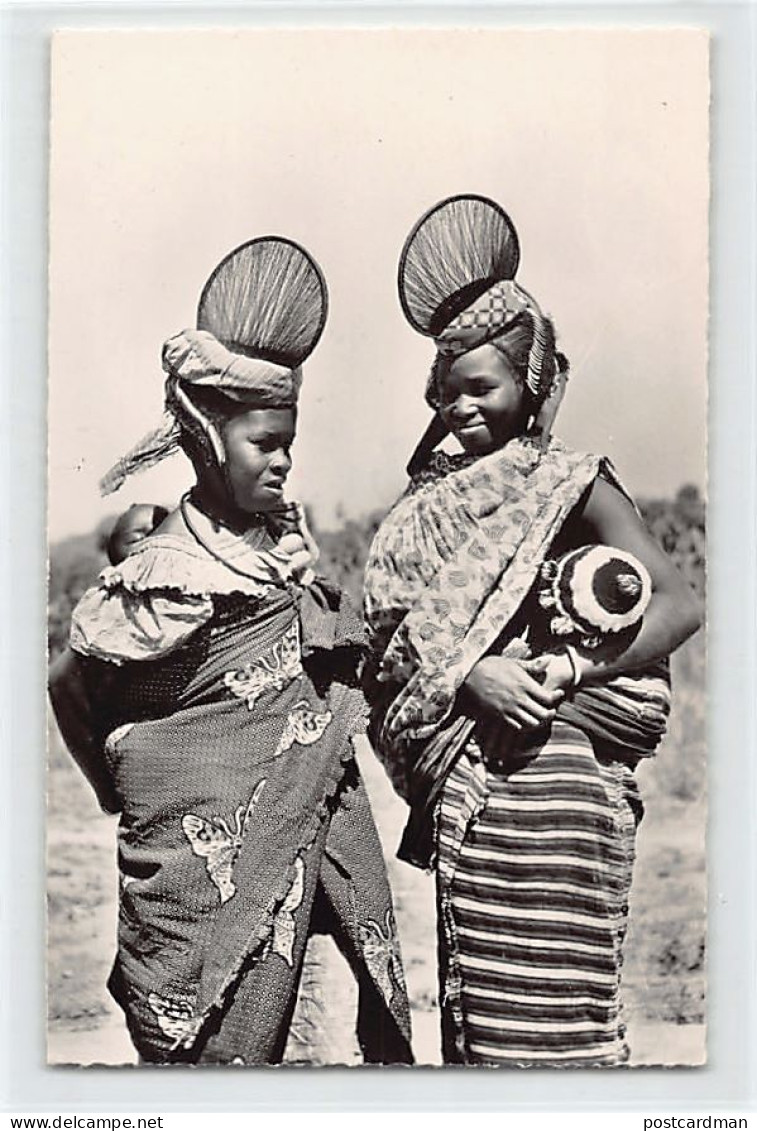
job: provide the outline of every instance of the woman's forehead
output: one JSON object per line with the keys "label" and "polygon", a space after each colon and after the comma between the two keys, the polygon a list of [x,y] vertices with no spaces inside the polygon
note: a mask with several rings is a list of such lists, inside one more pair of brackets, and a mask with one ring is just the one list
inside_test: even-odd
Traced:
{"label": "woman's forehead", "polygon": [[233,418],[232,424],[235,428],[245,432],[251,436],[286,435],[293,436],[296,430],[296,413],[294,408],[253,408],[241,413]]}
{"label": "woman's forehead", "polygon": [[485,377],[495,380],[504,380],[513,375],[511,369],[501,352],[492,343],[485,343],[455,359],[442,378],[443,383],[455,383],[471,379]]}

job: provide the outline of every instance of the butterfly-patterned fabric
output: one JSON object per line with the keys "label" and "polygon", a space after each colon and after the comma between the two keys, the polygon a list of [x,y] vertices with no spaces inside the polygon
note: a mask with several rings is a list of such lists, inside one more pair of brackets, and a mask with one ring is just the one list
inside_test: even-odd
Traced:
{"label": "butterfly-patterned fabric", "polygon": [[[148,660],[108,664],[101,656],[80,657],[115,790],[122,806],[118,861],[122,876],[118,952],[109,987],[125,1011],[134,1044],[147,1062],[276,1063],[282,1055],[316,895],[328,901],[361,992],[357,1034],[367,1061],[410,1062],[409,1013],[381,848],[352,750],[351,737],[365,726],[365,703],[356,681],[358,625],[334,590],[316,584],[309,592],[274,586],[264,598],[227,594],[212,597],[214,613],[182,646]],[[397,952],[390,966],[377,963],[371,927],[377,922]]]}

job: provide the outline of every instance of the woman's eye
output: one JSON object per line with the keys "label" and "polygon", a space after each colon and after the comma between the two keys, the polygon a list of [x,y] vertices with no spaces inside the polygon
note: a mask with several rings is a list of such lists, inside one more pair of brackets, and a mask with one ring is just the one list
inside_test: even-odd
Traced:
{"label": "woman's eye", "polygon": [[274,438],[270,439],[250,442],[263,454],[273,454],[279,451],[289,457],[291,449],[291,443],[284,444]]}

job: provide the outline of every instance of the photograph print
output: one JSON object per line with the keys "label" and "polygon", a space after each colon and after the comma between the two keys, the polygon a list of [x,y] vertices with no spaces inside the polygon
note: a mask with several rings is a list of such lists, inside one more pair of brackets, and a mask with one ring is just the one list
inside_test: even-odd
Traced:
{"label": "photograph print", "polygon": [[58,32],[51,56],[47,912],[47,1063],[55,1065],[410,1065],[569,1068],[706,1064],[705,550],[709,152],[708,34],[695,29],[490,28]]}

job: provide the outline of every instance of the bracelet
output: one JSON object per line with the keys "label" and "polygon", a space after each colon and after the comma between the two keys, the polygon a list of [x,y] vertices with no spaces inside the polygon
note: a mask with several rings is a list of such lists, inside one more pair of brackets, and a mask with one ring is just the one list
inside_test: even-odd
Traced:
{"label": "bracelet", "polygon": [[581,681],[581,673],[578,661],[578,655],[575,648],[569,644],[564,645],[565,652],[569,660],[573,672],[572,684],[574,688],[578,687]]}

